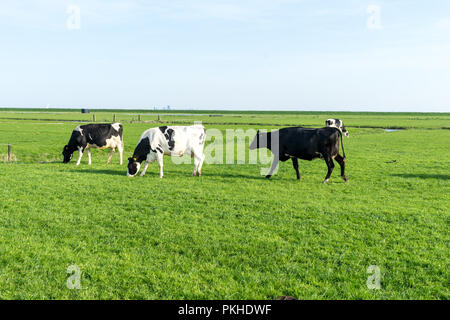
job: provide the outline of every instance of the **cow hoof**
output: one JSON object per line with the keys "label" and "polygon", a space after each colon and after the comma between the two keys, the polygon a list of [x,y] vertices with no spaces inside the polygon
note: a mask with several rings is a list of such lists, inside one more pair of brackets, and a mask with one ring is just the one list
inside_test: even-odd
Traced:
{"label": "cow hoof", "polygon": [[345,182],[349,182],[347,181],[349,180],[347,176],[343,175],[345,176],[342,176],[342,177]]}
{"label": "cow hoof", "polygon": [[323,184],[324,184],[328,183],[329,179],[325,179],[323,182]]}
{"label": "cow hoof", "polygon": [[269,179],[271,178],[271,175],[268,175],[264,178]]}

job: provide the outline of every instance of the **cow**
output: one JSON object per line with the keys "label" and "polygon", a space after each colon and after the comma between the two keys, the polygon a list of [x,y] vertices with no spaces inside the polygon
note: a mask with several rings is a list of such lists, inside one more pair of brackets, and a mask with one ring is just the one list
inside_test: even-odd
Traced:
{"label": "cow", "polygon": [[78,150],[79,154],[76,165],[79,165],[84,151],[86,151],[88,155],[88,164],[91,165],[91,157],[90,148],[104,149],[109,148],[111,149],[107,162],[109,164],[116,147],[118,149],[120,157],[120,166],[123,162],[123,152],[124,148],[123,137],[123,126],[119,123],[114,123],[112,124],[90,124],[78,126],[74,129],[67,145],[63,149],[62,153],[64,157],[63,163],[68,163],[72,159],[74,151]]}
{"label": "cow", "polygon": [[[298,179],[300,179],[300,175],[298,167],[298,159],[311,160],[319,158],[324,159],[328,167],[328,171],[323,183],[327,183],[329,180],[334,167],[333,159],[337,161],[341,168],[341,177],[346,181],[348,181],[345,171],[345,153],[343,148],[343,158],[339,153],[339,137],[342,145],[342,130],[335,127],[313,128],[293,127],[289,127],[270,132],[258,132],[249,147],[250,151],[259,148],[268,148],[274,155],[274,159],[269,172],[265,178],[270,178],[279,161],[283,162],[291,159]],[[343,128],[343,123],[339,120],[342,126]]]}
{"label": "cow", "polygon": [[192,174],[194,177],[196,175],[201,176],[202,172],[202,167],[205,156],[203,152],[206,136],[205,128],[201,125],[194,125],[192,126],[164,126],[151,128],[143,132],[135,149],[132,157],[128,158],[128,165],[127,176],[132,177],[138,173],[142,163],[145,161],[145,165],[140,176],[144,176],[148,167],[150,162],[158,161],[160,173],[160,178],[163,178],[163,155],[180,156],[187,154],[194,158],[194,168]]}

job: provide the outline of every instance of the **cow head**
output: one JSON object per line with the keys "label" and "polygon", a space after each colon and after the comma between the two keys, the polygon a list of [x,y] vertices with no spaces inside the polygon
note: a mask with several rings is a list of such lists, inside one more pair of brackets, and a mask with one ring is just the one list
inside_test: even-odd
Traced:
{"label": "cow head", "polygon": [[63,161],[63,163],[69,163],[73,156],[73,150],[70,149],[69,145],[65,145],[67,146],[64,146],[62,154],[64,158]]}
{"label": "cow head", "polygon": [[338,119],[327,119],[326,122],[325,121],[327,127],[332,127],[336,128],[347,137],[349,137],[349,134],[344,125],[342,121]]}
{"label": "cow head", "polygon": [[131,157],[129,158],[128,159],[128,165],[127,176],[132,177],[136,175],[139,171],[141,164],[141,162],[138,162],[136,157]]}

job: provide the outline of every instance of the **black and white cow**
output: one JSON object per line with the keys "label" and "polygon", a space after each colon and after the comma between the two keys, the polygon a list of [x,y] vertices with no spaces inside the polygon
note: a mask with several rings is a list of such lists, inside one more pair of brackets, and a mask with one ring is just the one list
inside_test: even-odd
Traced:
{"label": "black and white cow", "polygon": [[325,122],[326,126],[329,127],[334,127],[341,131],[348,139],[349,135],[349,134],[345,127],[343,123],[340,119],[327,119]]}
{"label": "black and white cow", "polygon": [[343,148],[343,158],[339,153],[339,137],[342,144],[342,133],[339,128],[331,127],[327,127],[315,129],[311,128],[295,127],[291,127],[269,132],[261,132],[258,130],[257,134],[249,147],[251,151],[258,148],[268,148],[274,155],[274,159],[269,172],[265,178],[270,178],[279,161],[286,161],[291,158],[298,179],[300,179],[298,167],[298,159],[309,160],[320,158],[325,160],[328,168],[327,174],[323,182],[327,183],[334,168],[334,164],[333,159],[337,161],[341,168],[341,176],[345,181],[349,181],[345,174],[345,153]]}
{"label": "black and white cow", "polygon": [[196,175],[201,176],[202,165],[205,158],[203,152],[206,135],[205,128],[201,125],[195,125],[193,126],[165,126],[148,129],[142,134],[138,143],[135,149],[132,157],[128,158],[128,167],[127,176],[133,177],[138,173],[142,162],[146,161],[141,176],[144,176],[150,162],[157,161],[160,169],[160,178],[163,177],[163,155],[180,156],[187,154],[194,158],[194,167],[192,175]]}
{"label": "black and white cow", "polygon": [[118,149],[120,157],[120,163],[122,166],[123,160],[123,152],[124,148],[123,137],[123,126],[119,123],[115,123],[113,124],[89,124],[76,127],[73,131],[68,144],[64,148],[62,153],[64,157],[63,163],[67,163],[72,159],[73,153],[78,150],[79,156],[76,165],[79,165],[84,151],[86,151],[88,155],[88,162],[91,166],[91,156],[90,149],[95,148],[102,149],[111,148],[110,154],[107,161],[107,165],[110,161],[116,147]]}

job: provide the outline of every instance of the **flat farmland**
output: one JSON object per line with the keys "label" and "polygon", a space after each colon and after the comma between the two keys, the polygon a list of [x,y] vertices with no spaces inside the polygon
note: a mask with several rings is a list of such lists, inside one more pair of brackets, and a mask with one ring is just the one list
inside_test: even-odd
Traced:
{"label": "flat farmland", "polygon": [[[114,113],[124,127],[125,159],[131,156],[141,134],[146,129],[161,125],[186,125],[202,122],[209,133],[222,134],[223,141],[207,138],[207,151],[216,143],[215,158],[223,161],[205,162],[202,177],[191,177],[192,164],[178,164],[165,156],[163,179],[159,179],[157,165],[151,164],[145,177],[126,178],[126,164],[120,166],[117,153],[106,166],[108,151],[93,150],[91,167],[84,156],[80,166],[75,166],[76,154],[70,164],[63,164],[61,152],[75,126],[92,121],[93,115],[67,110],[1,110],[0,117],[0,299],[273,299],[286,294],[301,299],[450,299],[450,234],[450,114],[423,113],[277,112],[266,112],[93,110],[97,122],[112,122]],[[241,159],[237,153],[229,164],[224,143],[229,132],[279,128],[285,126],[322,127],[327,118],[340,118],[347,127],[351,137],[344,138],[348,184],[340,178],[337,164],[328,184],[322,184],[326,171],[325,161],[299,161],[302,179],[297,182],[291,161],[280,164],[278,173],[268,180],[261,176],[260,169],[271,165],[266,163],[249,163],[248,138],[235,139],[245,147]],[[370,265],[380,271],[380,289],[372,289],[367,286]],[[67,282],[73,274],[67,270],[70,266],[80,271],[80,289],[68,289]],[[7,162],[7,143],[12,145],[12,162]],[[386,133],[385,128],[402,129]],[[223,145],[223,157],[216,156]]]}

